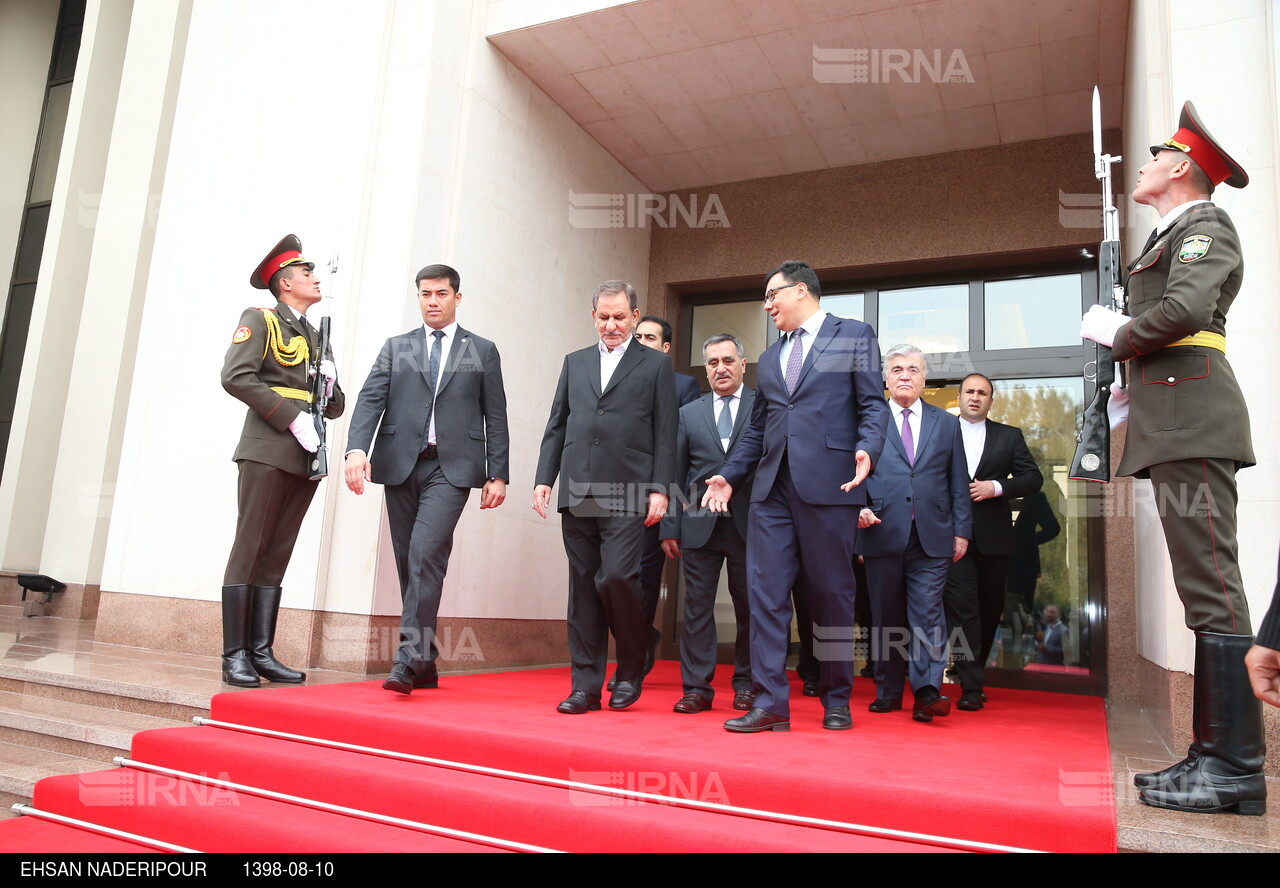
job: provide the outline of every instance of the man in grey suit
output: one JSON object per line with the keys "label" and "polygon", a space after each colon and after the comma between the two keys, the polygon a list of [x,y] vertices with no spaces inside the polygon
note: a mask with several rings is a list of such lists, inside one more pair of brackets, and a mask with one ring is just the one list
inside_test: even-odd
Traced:
{"label": "man in grey suit", "polygon": [[564,714],[580,714],[599,709],[610,631],[615,638],[617,658],[616,683],[609,702],[610,709],[625,709],[639,699],[650,628],[644,617],[640,575],[644,527],[658,523],[667,509],[669,488],[675,481],[676,400],[671,362],[661,353],[634,342],[633,331],[639,318],[638,298],[630,283],[614,280],[599,285],[592,299],[592,315],[600,340],[565,357],[539,456],[532,506],[545,519],[554,483],[560,478],[558,505],[569,568],[568,630],[572,672],[572,694],[557,707]]}
{"label": "man in grey suit", "polygon": [[[349,432],[345,476],[349,489],[362,495],[367,480],[386,485],[386,505],[403,600],[400,641],[395,664],[383,687],[400,694],[438,686],[435,637],[438,610],[455,528],[472,488],[482,488],[481,509],[496,508],[505,500],[509,446],[505,395],[498,352],[493,343],[459,327],[455,317],[461,297],[459,273],[446,265],[428,265],[415,278],[424,326],[386,341],[359,396]],[[368,458],[376,429],[377,446]]]}
{"label": "man in grey suit", "polygon": [[685,508],[674,507],[661,523],[662,548],[669,558],[681,557],[685,576],[684,605],[680,649],[683,695],[673,708],[677,713],[694,713],[710,709],[714,693],[711,683],[716,665],[717,639],[714,608],[722,565],[728,566],[728,583],[736,620],[735,667],[732,681],[735,709],[749,711],[754,703],[750,665],[748,593],[746,560],[747,510],[742,504],[749,503],[750,479],[744,484],[746,497],[727,513],[711,513],[699,505],[707,479],[721,472],[728,457],[747,428],[755,393],[744,385],[745,355],[740,339],[723,332],[709,338],[703,346],[704,361],[712,392],[681,408],[677,442],[677,473],[689,502]]}

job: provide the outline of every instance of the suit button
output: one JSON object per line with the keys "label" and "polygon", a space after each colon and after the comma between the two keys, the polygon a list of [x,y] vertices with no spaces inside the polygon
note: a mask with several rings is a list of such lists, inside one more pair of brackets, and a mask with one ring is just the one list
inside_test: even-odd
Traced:
{"label": "suit button", "polygon": [[906,499],[906,502],[911,502],[912,498],[908,496]]}
{"label": "suit button", "polygon": [[788,404],[788,408],[789,410],[794,409],[794,405]]}
{"label": "suit button", "polygon": [[598,415],[603,415],[604,411],[603,409],[598,409],[597,411]]}
{"label": "suit button", "polygon": [[593,439],[593,445],[599,445],[600,442],[599,439]]}

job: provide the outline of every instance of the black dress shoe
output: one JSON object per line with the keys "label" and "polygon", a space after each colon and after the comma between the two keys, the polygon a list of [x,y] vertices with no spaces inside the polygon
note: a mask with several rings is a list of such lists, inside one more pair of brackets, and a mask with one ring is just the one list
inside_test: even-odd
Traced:
{"label": "black dress shoe", "polygon": [[843,731],[852,729],[852,720],[849,707],[845,706],[839,706],[827,709],[822,722],[823,729],[838,731]]}
{"label": "black dress shoe", "polygon": [[413,680],[412,688],[416,690],[421,689],[438,689],[439,685],[439,681],[438,674],[427,674],[419,675],[415,674]]}
{"label": "black dress shoe", "polygon": [[413,671],[404,664],[396,663],[393,667],[389,676],[382,685],[383,689],[406,695],[410,695],[413,689],[414,675]]}
{"label": "black dress shoe", "polygon": [[611,692],[615,689],[617,682],[617,677],[616,672],[609,678],[606,689]]}
{"label": "black dress shoe", "polygon": [[894,711],[898,711],[902,709],[902,704],[901,699],[891,701],[880,698],[876,698],[868,707],[868,711],[874,713],[886,713]]}
{"label": "black dress shoe", "polygon": [[641,683],[637,681],[618,681],[612,693],[608,704],[610,709],[617,710],[623,710],[635,703],[641,697]]}
{"label": "black dress shoe", "polygon": [[690,692],[683,695],[681,699],[674,705],[673,711],[679,713],[695,713],[711,709],[711,700],[699,693],[695,692]]}
{"label": "black dress shoe", "polygon": [[752,689],[736,690],[732,706],[733,710],[748,711],[753,707],[755,698],[755,693]]}
{"label": "black dress shoe", "polygon": [[949,698],[941,695],[931,686],[926,686],[916,693],[913,710],[913,719],[919,722],[930,722],[936,717],[943,717],[949,715],[951,704]]}
{"label": "black dress shoe", "polygon": [[974,690],[972,691],[964,691],[956,705],[956,709],[964,711],[978,711],[983,709],[984,705],[982,692]]}
{"label": "black dress shoe", "polygon": [[804,679],[802,682],[802,695],[808,697],[815,697],[820,696],[820,690],[818,682],[815,680]]}
{"label": "black dress shoe", "polygon": [[725,729],[731,732],[746,733],[769,731],[785,732],[790,730],[789,717],[773,714],[761,708],[753,708],[747,715],[730,719],[724,723]]}
{"label": "black dress shoe", "polygon": [[600,696],[596,694],[581,690],[576,690],[557,706],[557,711],[564,714],[582,714],[592,711],[601,710]]}

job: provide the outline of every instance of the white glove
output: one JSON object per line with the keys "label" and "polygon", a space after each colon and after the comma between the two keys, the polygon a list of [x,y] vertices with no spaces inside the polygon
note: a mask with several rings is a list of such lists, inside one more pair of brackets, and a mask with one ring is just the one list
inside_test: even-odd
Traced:
{"label": "white glove", "polygon": [[332,398],[334,388],[336,381],[336,366],[332,360],[321,360],[319,367],[320,372],[325,376],[326,382],[326,398]]}
{"label": "white glove", "polygon": [[1129,402],[1130,398],[1127,389],[1118,382],[1113,382],[1110,388],[1111,395],[1108,401],[1107,409],[1110,427],[1114,430],[1128,421],[1130,407]]}
{"label": "white glove", "polygon": [[301,411],[289,425],[289,430],[307,452],[314,453],[318,451],[319,443],[319,438],[314,425],[314,419],[311,414]]}
{"label": "white glove", "polygon": [[[332,398],[333,391],[336,380],[336,367],[333,361],[327,359],[320,362],[319,367],[320,373],[326,378],[326,385],[325,398]],[[313,378],[316,374],[316,370],[314,366],[308,364],[308,374],[309,378]]]}
{"label": "white glove", "polygon": [[1080,334],[1082,338],[1089,339],[1107,347],[1111,347],[1118,329],[1130,320],[1128,316],[1100,305],[1092,305],[1082,319]]}

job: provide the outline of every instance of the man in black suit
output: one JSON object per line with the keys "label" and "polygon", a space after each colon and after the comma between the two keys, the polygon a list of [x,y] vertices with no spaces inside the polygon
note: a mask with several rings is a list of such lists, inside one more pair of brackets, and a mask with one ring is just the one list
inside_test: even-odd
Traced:
{"label": "man in black suit", "polygon": [[954,648],[956,674],[963,692],[956,708],[973,712],[984,708],[983,673],[1003,611],[1007,577],[1013,545],[1013,528],[1010,501],[1039,491],[1044,479],[1018,428],[991,421],[987,417],[994,400],[993,382],[983,374],[973,372],[962,381],[959,397],[959,424],[965,453],[969,496],[973,506],[973,539],[964,556],[950,567],[944,598],[949,638],[958,630],[964,645]]}
{"label": "man in black suit", "polygon": [[[733,709],[750,710],[754,701],[750,671],[749,620],[746,558],[747,508],[740,506],[729,513],[712,514],[698,504],[707,479],[720,472],[747,427],[755,392],[743,384],[746,363],[742,342],[733,334],[723,333],[708,338],[703,347],[704,362],[712,391],[694,403],[681,407],[677,443],[677,473],[689,503],[684,509],[677,504],[661,522],[662,548],[670,558],[682,557],[685,578],[684,605],[680,649],[683,695],[673,708],[678,713],[694,713],[710,709],[714,695],[712,685],[718,646],[714,609],[722,564],[728,568],[728,583],[736,620]],[[749,499],[749,480],[743,493]]]}
{"label": "man in black suit", "polygon": [[678,416],[671,363],[660,352],[638,345],[632,335],[639,316],[635,289],[624,281],[607,281],[598,287],[592,299],[592,315],[600,341],[565,358],[539,456],[532,506],[545,519],[557,477],[561,480],[558,503],[570,576],[568,627],[573,693],[557,707],[561,713],[580,714],[599,709],[610,631],[616,642],[617,680],[608,706],[625,710],[640,697],[650,624],[644,620],[640,565],[645,526],[658,524],[667,509],[668,491],[675,480],[675,447]]}
{"label": "man in black suit", "polygon": [[[348,487],[359,496],[369,480],[386,486],[386,506],[403,601],[399,650],[384,688],[402,694],[438,686],[435,634],[439,606],[456,524],[473,488],[482,488],[481,509],[496,508],[505,500],[509,446],[505,395],[498,352],[493,343],[459,327],[455,317],[461,297],[459,273],[446,265],[428,265],[417,274],[418,299],[424,326],[386,340],[359,396],[349,432],[345,476]],[[369,456],[376,429],[377,445]]]}
{"label": "man in black suit", "polygon": [[[924,723],[949,714],[951,701],[941,694],[945,645],[943,595],[949,564],[965,556],[972,533],[972,513],[963,448],[956,418],[921,399],[928,373],[927,362],[917,346],[905,344],[890,348],[883,361],[890,402],[884,430],[887,443],[867,487],[871,503],[859,513],[857,551],[864,558],[872,608],[877,696],[868,709],[879,714],[899,709],[904,688],[904,639],[910,654],[910,680],[914,696],[913,719]],[[906,639],[892,637],[905,628]]]}
{"label": "man in black suit", "polygon": [[[665,559],[657,525],[646,528],[641,567],[641,582],[646,619],[650,626],[644,671],[647,676],[655,661],[657,648],[661,641],[661,632],[653,625],[660,595]],[[647,347],[669,355],[672,346],[673,331],[669,321],[654,315],[644,315],[636,326],[636,340]],[[694,377],[676,371],[674,377],[678,408],[693,402],[702,395]],[[610,691],[615,682],[610,681]]]}

